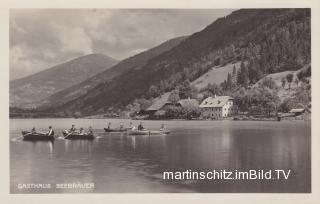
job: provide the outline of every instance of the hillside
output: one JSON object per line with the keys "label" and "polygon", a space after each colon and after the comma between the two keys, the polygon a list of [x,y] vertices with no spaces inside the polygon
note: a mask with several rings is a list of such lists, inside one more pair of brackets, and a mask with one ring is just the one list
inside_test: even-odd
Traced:
{"label": "hillside", "polygon": [[86,80],[81,83],[77,84],[66,89],[56,93],[51,96],[44,101],[45,106],[57,106],[65,103],[83,95],[87,93],[88,90],[92,89],[99,84],[108,82],[109,81],[127,71],[132,70],[138,70],[145,66],[149,60],[158,55],[171,49],[176,46],[188,37],[183,36],[182,37],[178,37],[167,41],[155,47],[143,52],[136,55],[128,58],[120,62],[111,68],[90,78]]}
{"label": "hillside", "polygon": [[230,75],[233,71],[233,67],[235,67],[236,71],[240,68],[240,62],[236,62],[238,63],[232,63],[222,66],[214,67],[212,68],[207,72],[192,82],[191,85],[200,90],[206,87],[211,83],[220,84],[225,80],[226,80],[229,73]]}
{"label": "hillside", "polygon": [[[295,97],[296,94],[305,86],[309,84],[311,84],[311,74],[309,77],[309,75],[303,78],[298,76],[301,73],[307,72],[308,69],[312,69],[309,67],[312,65],[308,64],[306,65],[300,69],[295,71],[287,71],[270,74],[266,76],[261,79],[255,84],[251,87],[258,87],[262,85],[265,81],[267,81],[271,80],[275,87],[278,96],[281,101],[282,102],[288,99]],[[288,82],[287,76],[289,75],[293,75],[292,76],[291,82]],[[307,98],[306,101],[307,101],[305,105],[308,105],[309,102]]]}
{"label": "hillside", "polygon": [[117,60],[105,55],[99,54],[91,54],[84,56],[80,57],[59,65],[50,68],[32,75],[19,79],[11,81],[10,84],[10,106],[14,106],[22,108],[31,107],[38,106],[41,100],[59,91],[79,83],[88,78],[109,68],[113,65],[117,63]]}
{"label": "hillside", "polygon": [[[128,104],[134,103],[135,99],[141,99],[150,100],[164,93],[175,89],[182,84],[195,80],[216,66],[222,67],[233,62],[246,62],[237,73],[237,86],[247,88],[249,84],[254,84],[267,74],[299,69],[310,62],[311,35],[310,30],[310,9],[241,9],[225,17],[218,19],[203,30],[192,35],[172,49],[154,57],[137,69],[131,69],[107,81],[87,90],[86,93],[62,105],[56,107],[51,111],[63,111],[80,112],[84,115],[100,113],[117,110],[124,110]],[[224,89],[229,88],[224,80]]]}

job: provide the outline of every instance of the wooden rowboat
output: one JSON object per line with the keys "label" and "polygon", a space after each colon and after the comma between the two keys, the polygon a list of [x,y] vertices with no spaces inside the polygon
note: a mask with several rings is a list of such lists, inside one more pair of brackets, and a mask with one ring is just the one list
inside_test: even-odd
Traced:
{"label": "wooden rowboat", "polygon": [[54,135],[48,136],[48,135],[44,133],[34,132],[26,131],[22,131],[23,140],[35,141],[40,140],[55,140]]}
{"label": "wooden rowboat", "polygon": [[67,130],[65,130],[63,131],[64,139],[76,139],[91,140],[95,139],[95,136],[93,134],[87,133],[82,134],[74,132],[71,133]]}
{"label": "wooden rowboat", "polygon": [[168,134],[171,132],[168,130],[128,130],[128,134],[131,135],[163,135]]}
{"label": "wooden rowboat", "polygon": [[104,128],[105,132],[125,132],[129,129],[114,129]]}

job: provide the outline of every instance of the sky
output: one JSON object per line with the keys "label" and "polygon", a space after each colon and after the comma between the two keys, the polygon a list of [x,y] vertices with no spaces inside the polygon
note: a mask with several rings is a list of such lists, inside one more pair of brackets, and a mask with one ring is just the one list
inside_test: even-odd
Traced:
{"label": "sky", "polygon": [[178,36],[190,35],[203,29],[218,18],[230,14],[233,10],[214,9],[195,9],[191,10],[185,9],[11,9],[10,12],[9,34],[10,38],[10,80],[24,77],[49,68],[53,66],[84,55],[95,53],[101,53],[119,60],[129,57],[158,45],[165,41]]}

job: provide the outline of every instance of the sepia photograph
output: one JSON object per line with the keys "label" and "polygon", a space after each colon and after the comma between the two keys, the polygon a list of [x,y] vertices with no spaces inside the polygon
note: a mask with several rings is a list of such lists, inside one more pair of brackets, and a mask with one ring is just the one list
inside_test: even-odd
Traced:
{"label": "sepia photograph", "polygon": [[311,193],[311,113],[311,8],[247,8],[209,9],[120,8],[114,9],[46,8],[10,8],[9,13],[9,83],[9,148],[10,194],[149,193]]}

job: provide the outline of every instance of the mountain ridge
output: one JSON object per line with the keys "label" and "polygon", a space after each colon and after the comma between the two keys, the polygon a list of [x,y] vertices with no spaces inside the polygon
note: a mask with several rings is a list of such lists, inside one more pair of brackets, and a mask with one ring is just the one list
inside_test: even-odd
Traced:
{"label": "mountain ridge", "polygon": [[96,86],[100,83],[104,83],[113,78],[117,76],[123,72],[129,71],[131,69],[138,69],[144,66],[148,61],[150,59],[160,54],[169,50],[177,45],[183,41],[188,37],[186,36],[181,36],[166,41],[150,49],[130,57],[123,60],[109,69],[103,72],[93,76],[86,80],[80,83],[61,91],[54,94],[44,101],[44,107],[48,105],[55,104],[62,104],[74,99],[74,98],[78,97],[82,94],[85,94],[87,90],[91,89]]}
{"label": "mountain ridge", "polygon": [[[110,81],[102,83],[91,89],[87,93],[64,104],[55,110],[81,111],[84,115],[105,112],[111,109],[124,109],[128,104],[132,103],[135,99],[144,98],[148,100],[152,97],[174,89],[186,80],[192,81],[208,71],[212,67],[217,65],[221,66],[232,61],[248,61],[248,68],[251,74],[249,82],[245,79],[246,83],[252,83],[261,78],[261,75],[265,75],[270,73],[284,71],[292,68],[297,69],[305,64],[310,62],[310,9],[242,9],[233,12],[228,16],[220,18],[201,31],[192,35],[175,47],[168,51],[156,56],[148,61],[141,69],[128,71]],[[156,90],[157,94],[150,94],[151,87]],[[241,86],[246,86],[243,82],[239,82]]]}
{"label": "mountain ridge", "polygon": [[91,76],[104,70],[117,63],[118,61],[106,55],[102,54],[89,54],[76,58],[55,66],[28,76],[18,79],[10,81],[10,106],[28,107],[32,107],[37,106],[40,100],[58,91],[66,88],[74,84],[78,83]]}

